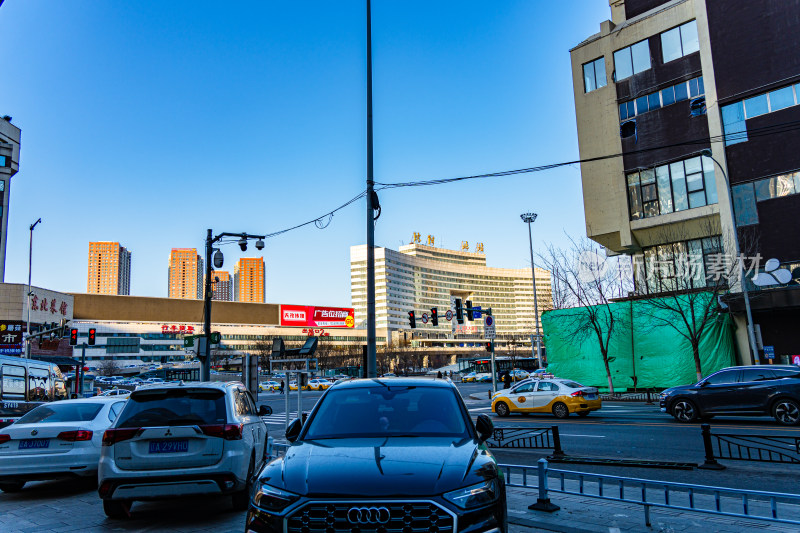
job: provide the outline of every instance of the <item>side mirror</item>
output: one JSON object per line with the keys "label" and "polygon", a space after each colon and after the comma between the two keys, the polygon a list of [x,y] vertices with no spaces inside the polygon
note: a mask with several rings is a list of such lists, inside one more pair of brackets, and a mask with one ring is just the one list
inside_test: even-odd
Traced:
{"label": "side mirror", "polygon": [[289,442],[295,442],[297,439],[302,429],[302,423],[301,419],[294,419],[289,425],[287,429],[285,434],[286,438]]}
{"label": "side mirror", "polygon": [[492,436],[494,427],[492,422],[488,415],[482,414],[478,416],[476,423],[476,428],[480,441],[483,442],[487,440]]}
{"label": "side mirror", "polygon": [[267,416],[271,415],[273,411],[271,407],[266,405],[262,405],[259,407],[258,414],[260,416]]}

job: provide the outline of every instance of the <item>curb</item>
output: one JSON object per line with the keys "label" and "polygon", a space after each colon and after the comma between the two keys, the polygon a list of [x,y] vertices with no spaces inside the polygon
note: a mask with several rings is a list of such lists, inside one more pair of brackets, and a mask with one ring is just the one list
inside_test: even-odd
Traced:
{"label": "curb", "polygon": [[489,402],[490,400],[487,394],[485,394],[473,393],[469,395],[469,398],[473,400],[483,400]]}
{"label": "curb", "polygon": [[541,521],[535,519],[515,516],[509,512],[508,515],[508,523],[516,525],[523,526],[534,529],[538,531],[542,531],[562,533],[608,533],[610,528],[606,527],[593,529],[580,528],[570,525],[562,525]]}

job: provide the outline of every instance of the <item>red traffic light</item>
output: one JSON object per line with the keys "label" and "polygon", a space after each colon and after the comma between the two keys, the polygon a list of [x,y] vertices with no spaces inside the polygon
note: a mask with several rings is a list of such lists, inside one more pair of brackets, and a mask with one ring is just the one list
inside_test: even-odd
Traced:
{"label": "red traffic light", "polygon": [[490,352],[492,351],[492,342],[487,342],[486,345],[486,350]]}
{"label": "red traffic light", "polygon": [[94,328],[90,328],[88,332],[88,345],[95,345],[96,335],[96,329]]}
{"label": "red traffic light", "polygon": [[409,311],[408,313],[410,328],[416,328],[416,324],[415,311]]}
{"label": "red traffic light", "polygon": [[75,327],[70,330],[70,339],[69,343],[72,347],[73,346],[77,345],[78,335],[78,331]]}
{"label": "red traffic light", "polygon": [[439,325],[438,324],[438,309],[434,307],[435,308],[431,308],[431,322],[434,327]]}

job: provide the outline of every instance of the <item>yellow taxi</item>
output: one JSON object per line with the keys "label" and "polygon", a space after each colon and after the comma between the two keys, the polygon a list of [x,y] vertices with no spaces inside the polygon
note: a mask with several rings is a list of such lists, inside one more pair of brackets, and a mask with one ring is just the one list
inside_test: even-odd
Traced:
{"label": "yellow taxi", "polygon": [[330,382],[326,379],[313,379],[308,382],[308,387],[310,390],[319,391],[325,390],[330,387],[333,383]]}
{"label": "yellow taxi", "polygon": [[514,413],[551,413],[559,419],[567,418],[572,412],[583,417],[593,411],[601,409],[602,404],[597,387],[585,387],[578,383],[568,379],[557,378],[551,375],[545,374],[539,379],[527,379],[518,383],[511,388],[498,391],[492,398],[492,411],[502,418]]}
{"label": "yellow taxi", "polygon": [[[292,380],[289,384],[289,390],[294,391],[298,390],[297,382]],[[302,390],[309,390],[309,385],[307,385],[309,384],[303,385]]]}

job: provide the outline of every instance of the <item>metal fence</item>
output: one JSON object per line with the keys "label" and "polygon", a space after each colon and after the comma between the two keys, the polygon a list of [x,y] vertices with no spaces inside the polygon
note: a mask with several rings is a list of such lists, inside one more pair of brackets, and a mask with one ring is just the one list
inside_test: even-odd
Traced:
{"label": "metal fence", "polygon": [[751,461],[796,464],[800,464],[800,436],[786,435],[774,435],[770,436],[760,435],[720,433],[712,433],[709,424],[702,424],[701,429],[703,437],[706,455],[706,462],[716,463],[716,459],[725,459]]}
{"label": "metal fence", "polygon": [[650,511],[652,507],[678,510],[796,525],[800,525],[800,495],[668,482],[563,470],[550,469],[547,460],[541,458],[536,466],[502,464],[498,466],[505,472],[507,486],[534,489],[538,489],[538,500],[528,508],[550,512],[558,510],[558,506],[550,502],[549,493],[561,493],[643,505],[646,526],[651,526]]}
{"label": "metal fence", "polygon": [[548,449],[554,449],[553,455],[558,456],[565,455],[561,446],[558,426],[554,426],[541,428],[520,426],[502,426],[494,428],[492,436],[487,441],[487,445],[492,448]]}

